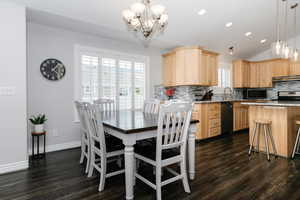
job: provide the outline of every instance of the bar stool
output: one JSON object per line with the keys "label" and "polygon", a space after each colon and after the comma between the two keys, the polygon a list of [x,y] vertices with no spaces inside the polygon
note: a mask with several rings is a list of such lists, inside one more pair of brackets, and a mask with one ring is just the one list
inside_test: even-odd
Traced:
{"label": "bar stool", "polygon": [[298,120],[294,122],[297,123],[295,124],[299,126],[297,135],[296,140],[294,146],[292,157],[292,160],[294,158],[295,154],[300,154],[299,150],[298,152],[299,148],[299,144],[300,144],[299,142],[300,128],[299,124],[300,126],[300,121]]}
{"label": "bar stool", "polygon": [[259,151],[259,140],[261,131],[259,130],[263,129],[264,133],[264,138],[267,154],[267,158],[269,162],[270,160],[269,143],[269,139],[270,139],[275,156],[277,156],[277,152],[273,137],[271,129],[271,124],[273,123],[269,120],[255,120],[254,123],[255,123],[255,127],[253,133],[253,135],[251,139],[251,142],[248,154],[251,155],[252,150],[255,138],[257,135],[257,151]]}

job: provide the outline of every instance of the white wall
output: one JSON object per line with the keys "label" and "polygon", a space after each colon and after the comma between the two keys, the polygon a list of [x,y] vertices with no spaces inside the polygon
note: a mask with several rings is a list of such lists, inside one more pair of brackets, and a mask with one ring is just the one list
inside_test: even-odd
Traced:
{"label": "white wall", "polygon": [[[254,61],[258,61],[267,59],[271,59],[275,57],[272,54],[271,49],[266,49],[268,50],[259,53],[254,56],[253,56],[250,58],[246,60]],[[297,47],[299,51],[300,49],[300,35],[299,35],[296,37],[297,43]],[[288,44],[291,46],[294,46],[294,40],[295,38],[290,38],[292,39],[288,40]]]}
{"label": "white wall", "polygon": [[[74,111],[73,107],[74,95],[74,45],[76,44],[117,51],[148,56],[150,57],[150,95],[154,95],[154,85],[161,84],[161,54],[159,49],[145,49],[144,47],[124,42],[117,41],[98,37],[47,26],[32,23],[28,23],[28,76],[28,115],[40,113],[45,113],[49,119],[47,123],[47,129],[49,133],[47,136],[47,145],[49,151],[60,149],[67,147],[78,146],[80,143],[79,125],[74,122]],[[47,81],[40,73],[40,63],[47,58],[55,58],[62,61],[66,67],[66,75],[62,80],[54,82]]]}
{"label": "white wall", "polygon": [[26,94],[26,17],[25,8],[6,2],[0,2],[0,22],[1,26],[0,37],[0,87],[10,87],[15,88],[15,93],[10,96],[0,96],[0,173],[3,173],[20,169],[27,168],[28,166],[27,145]]}

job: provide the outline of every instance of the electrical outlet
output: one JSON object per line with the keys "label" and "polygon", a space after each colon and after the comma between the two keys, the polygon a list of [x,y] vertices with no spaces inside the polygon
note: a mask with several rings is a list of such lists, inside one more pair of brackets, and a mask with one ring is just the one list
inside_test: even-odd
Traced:
{"label": "electrical outlet", "polygon": [[0,96],[11,96],[15,95],[16,91],[16,87],[10,86],[4,86],[0,87]]}
{"label": "electrical outlet", "polygon": [[52,133],[54,137],[58,137],[59,135],[59,133],[57,129],[53,129],[52,132]]}

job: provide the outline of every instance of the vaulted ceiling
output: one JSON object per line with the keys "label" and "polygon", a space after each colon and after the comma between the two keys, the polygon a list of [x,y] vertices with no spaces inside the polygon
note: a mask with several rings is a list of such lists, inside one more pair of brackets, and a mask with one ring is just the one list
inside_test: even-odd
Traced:
{"label": "vaulted ceiling", "polygon": [[[165,34],[157,38],[151,45],[159,48],[166,49],[181,45],[199,45],[211,50],[228,55],[228,49],[231,45],[235,47],[235,57],[247,58],[269,48],[270,44],[275,40],[276,36],[275,26],[276,22],[276,0],[153,0],[153,3],[159,3],[166,6],[169,17],[169,24]],[[138,42],[128,31],[122,20],[121,14],[122,10],[127,8],[136,0],[10,0],[18,3],[25,4],[28,8],[28,20],[33,22],[46,24],[97,35],[130,42]],[[200,9],[208,10],[206,14],[201,16],[197,14]],[[229,28],[225,27],[226,22],[231,22],[234,24]],[[245,33],[250,31],[253,34],[249,37],[245,37]],[[291,20],[289,35],[291,37],[292,24]],[[290,0],[290,4],[300,1],[300,0]],[[259,43],[263,39],[268,39],[264,44]],[[300,33],[300,23],[298,23],[298,33]],[[290,11],[290,20],[292,17],[292,12]],[[298,8],[298,17],[300,13]]]}

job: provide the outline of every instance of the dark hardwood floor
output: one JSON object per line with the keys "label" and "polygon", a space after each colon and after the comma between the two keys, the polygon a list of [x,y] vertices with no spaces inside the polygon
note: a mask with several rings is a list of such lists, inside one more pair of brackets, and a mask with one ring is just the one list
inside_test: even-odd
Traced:
{"label": "dark hardwood floor", "polygon": [[[190,182],[192,193],[188,195],[184,193],[183,188],[180,182],[168,185],[163,188],[162,198],[167,200],[182,199],[204,199],[208,200],[229,199],[241,199],[245,200],[250,199],[300,199],[300,159],[291,160],[287,160],[283,158],[272,158],[271,162],[267,161],[265,155],[261,154],[254,154],[250,157],[247,156],[248,144],[248,133],[240,133],[230,137],[220,138],[213,140],[198,143],[196,153],[196,180]],[[49,153],[46,159],[31,163],[29,170],[4,175],[0,176],[0,200],[25,200],[29,199],[38,200],[56,200],[85,199],[89,200],[96,199],[100,199],[115,200],[124,199],[124,177],[121,175],[107,179],[105,191],[101,193],[97,191],[99,180],[96,172],[92,178],[87,178],[84,172],[83,166],[78,164],[80,152],[78,148],[59,152]],[[155,191],[138,181],[135,190],[136,199],[150,200],[155,199]]]}

